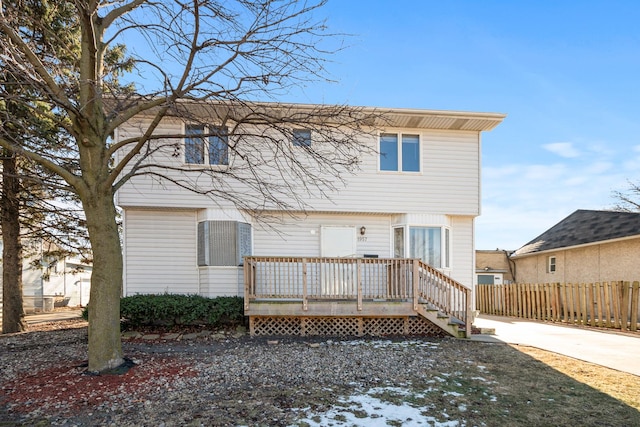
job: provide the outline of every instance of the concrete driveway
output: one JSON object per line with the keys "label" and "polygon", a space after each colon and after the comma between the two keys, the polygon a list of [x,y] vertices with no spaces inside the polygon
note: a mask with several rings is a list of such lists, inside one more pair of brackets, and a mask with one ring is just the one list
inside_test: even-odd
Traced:
{"label": "concrete driveway", "polygon": [[481,315],[474,321],[474,326],[481,328],[495,328],[495,335],[473,335],[471,339],[477,341],[516,344],[530,346],[568,356],[577,359],[640,376],[640,333],[624,333],[608,330],[603,331],[575,326],[530,321],[522,319],[496,316]]}

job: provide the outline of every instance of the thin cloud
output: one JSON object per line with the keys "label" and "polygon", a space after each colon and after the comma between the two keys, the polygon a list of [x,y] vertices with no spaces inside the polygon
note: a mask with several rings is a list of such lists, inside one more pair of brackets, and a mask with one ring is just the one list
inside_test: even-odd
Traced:
{"label": "thin cloud", "polygon": [[557,143],[552,143],[543,145],[543,148],[553,153],[565,158],[575,158],[581,155],[580,151],[575,148],[572,143],[568,142],[561,142]]}

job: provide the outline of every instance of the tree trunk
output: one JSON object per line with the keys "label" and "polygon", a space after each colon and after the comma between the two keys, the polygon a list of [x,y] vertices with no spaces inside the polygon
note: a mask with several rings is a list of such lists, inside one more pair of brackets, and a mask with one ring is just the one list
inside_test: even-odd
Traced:
{"label": "tree trunk", "polygon": [[93,264],[89,307],[89,340],[88,345],[89,371],[96,372],[102,372],[117,367],[124,362],[123,357],[120,332],[120,301],[122,290],[123,266],[120,240],[116,220],[116,212],[113,197],[109,189],[105,194],[92,195],[89,200],[83,200],[84,208],[93,255]]}
{"label": "tree trunk", "polygon": [[23,304],[22,273],[22,249],[20,237],[19,206],[19,180],[17,174],[17,164],[15,156],[5,151],[3,160],[1,226],[2,224],[3,256],[2,260],[3,266],[2,274],[3,288],[2,333],[12,333],[25,331],[27,326]]}

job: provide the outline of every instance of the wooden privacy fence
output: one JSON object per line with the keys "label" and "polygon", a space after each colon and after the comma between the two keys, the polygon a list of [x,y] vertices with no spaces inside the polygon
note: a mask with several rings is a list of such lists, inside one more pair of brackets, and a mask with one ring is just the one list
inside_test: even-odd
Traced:
{"label": "wooden privacy fence", "polygon": [[615,281],[610,282],[583,284],[565,284],[557,283],[535,284],[477,285],[476,306],[481,313],[493,315],[508,316],[537,320],[560,322],[598,327],[637,331],[640,320],[639,305],[640,295],[639,282]]}

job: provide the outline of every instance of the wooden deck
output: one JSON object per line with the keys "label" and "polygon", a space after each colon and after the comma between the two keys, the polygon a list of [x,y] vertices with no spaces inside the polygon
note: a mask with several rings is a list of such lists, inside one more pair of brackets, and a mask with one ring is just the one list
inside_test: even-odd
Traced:
{"label": "wooden deck", "polygon": [[245,257],[244,268],[245,292],[245,315],[249,316],[252,334],[282,335],[286,334],[307,335],[314,334],[363,335],[432,334],[444,333],[455,336],[469,336],[471,332],[471,290],[418,259],[338,258],[252,257]]}

